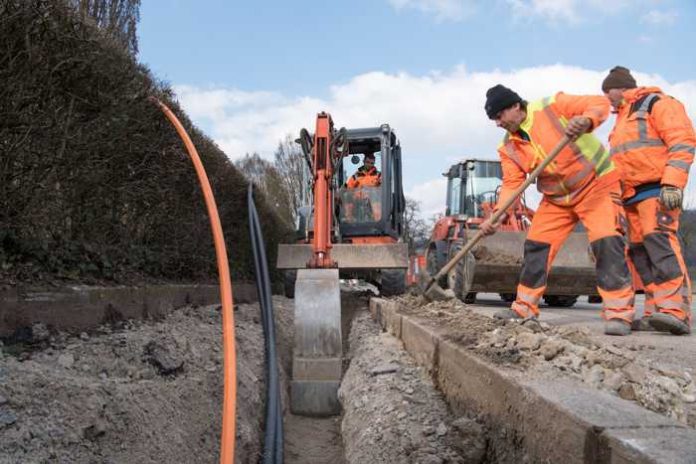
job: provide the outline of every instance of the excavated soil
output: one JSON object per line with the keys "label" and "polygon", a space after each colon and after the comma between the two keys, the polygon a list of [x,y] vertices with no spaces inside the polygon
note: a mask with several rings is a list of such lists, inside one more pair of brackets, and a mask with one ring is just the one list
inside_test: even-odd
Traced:
{"label": "excavated soil", "polygon": [[414,363],[396,338],[380,330],[379,326],[370,319],[369,313],[362,311],[355,316],[350,337],[350,365],[344,377],[339,393],[344,411],[341,426],[344,443],[346,463],[420,463],[425,464],[454,463],[483,463],[487,452],[486,431],[480,423],[471,418],[453,416],[440,393],[434,387],[428,373]]}
{"label": "excavated soil", "polygon": [[[102,326],[93,333],[76,336],[52,332],[40,325],[33,327],[31,343],[23,345],[5,345],[0,351],[0,463],[106,463],[215,462],[218,458],[222,400],[221,314],[219,306],[185,307],[176,311],[163,321],[129,321],[113,326]],[[256,462],[260,456],[265,395],[263,358],[263,339],[258,305],[238,305],[235,309],[238,367],[237,437],[236,462]],[[289,346],[292,333],[292,304],[283,298],[275,298],[276,328],[279,346]],[[281,380],[286,384],[285,366],[289,363],[289,350],[281,350]]]}
{"label": "excavated soil", "polygon": [[696,387],[689,369],[665,368],[652,364],[649,359],[649,346],[620,347],[593,339],[588,329],[571,327],[554,327],[542,322],[530,321],[525,323],[497,320],[473,312],[457,300],[442,302],[426,302],[420,296],[409,295],[395,298],[404,306],[402,312],[416,317],[442,332],[446,338],[457,343],[480,356],[505,368],[532,376],[555,378],[562,376],[568,377],[634,402],[650,410],[672,418],[691,427],[696,427]]}

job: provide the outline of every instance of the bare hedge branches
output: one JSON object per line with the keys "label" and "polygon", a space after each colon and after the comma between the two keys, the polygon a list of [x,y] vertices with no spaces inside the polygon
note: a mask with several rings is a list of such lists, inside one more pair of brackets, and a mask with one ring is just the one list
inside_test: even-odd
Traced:
{"label": "bare hedge branches", "polygon": [[[34,281],[38,279],[63,279],[128,281],[135,279],[209,279],[217,274],[207,215],[192,167],[179,138],[158,108],[146,100],[149,95],[157,95],[175,111],[191,134],[209,174],[222,219],[233,271],[237,277],[250,271],[252,259],[248,245],[245,198],[246,180],[211,140],[194,128],[175,102],[168,87],[154,80],[147,69],[135,62],[128,53],[104,40],[93,24],[86,23],[65,4],[54,0],[0,0],[0,282]],[[267,240],[274,243],[285,229],[265,205],[258,205]],[[268,249],[272,254],[276,248],[269,243]]]}
{"label": "bare hedge branches", "polygon": [[119,43],[126,50],[133,55],[136,55],[138,51],[137,26],[139,19],[140,0],[70,0],[80,14],[83,20],[90,19],[94,21],[96,25],[103,29]]}

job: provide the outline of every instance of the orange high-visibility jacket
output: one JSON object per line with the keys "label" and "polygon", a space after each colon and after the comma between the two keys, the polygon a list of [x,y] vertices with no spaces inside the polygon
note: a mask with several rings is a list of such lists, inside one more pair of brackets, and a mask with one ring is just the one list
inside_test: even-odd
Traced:
{"label": "orange high-visibility jacket", "polygon": [[[559,92],[555,96],[527,104],[527,116],[520,126],[522,133],[511,134],[507,133],[498,148],[503,172],[503,182],[498,205],[502,204],[536,167],[558,143],[564,135],[564,129],[571,117],[580,116],[589,117],[594,130],[608,117],[610,106],[609,100],[601,96],[582,96],[570,95]],[[608,152],[597,138],[589,132],[567,145],[540,175],[537,181],[537,189],[552,203],[562,205],[574,204],[579,194],[595,179],[611,173],[611,177],[618,178],[617,174]],[[525,132],[530,140],[524,138]]]}
{"label": "orange high-visibility jacket", "polygon": [[374,166],[367,170],[363,167],[359,168],[357,172],[350,177],[347,182],[347,187],[351,189],[361,187],[377,186],[381,185],[381,173]]}
{"label": "orange high-visibility jacket", "polygon": [[609,137],[612,157],[621,175],[623,183],[623,198],[628,199],[636,194],[636,186],[655,183],[674,186],[683,189],[687,183],[689,170],[696,150],[696,137],[693,126],[682,104],[674,98],[664,95],[658,87],[640,87],[624,91],[624,102],[619,108],[615,126]]}

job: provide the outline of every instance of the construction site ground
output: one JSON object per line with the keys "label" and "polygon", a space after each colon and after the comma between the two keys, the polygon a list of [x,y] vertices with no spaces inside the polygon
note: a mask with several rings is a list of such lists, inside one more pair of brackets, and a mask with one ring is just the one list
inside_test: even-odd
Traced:
{"label": "construction site ground", "polygon": [[[692,375],[696,372],[696,335],[684,336],[679,337],[668,334],[651,331],[634,331],[630,336],[620,337],[604,335],[603,330],[604,321],[600,317],[601,304],[589,304],[586,297],[581,297],[577,303],[571,308],[562,308],[541,305],[541,312],[540,321],[555,326],[573,328],[586,329],[591,337],[601,343],[606,343],[641,353],[641,357],[652,364],[658,364],[667,368],[682,369]],[[475,304],[469,306],[475,313],[491,316],[498,310],[509,305],[502,302],[497,294],[479,294]],[[637,317],[642,315],[644,295],[637,295],[636,302]],[[696,309],[696,301],[692,306],[692,314]]]}
{"label": "construction site ground", "polygon": [[[339,395],[343,409],[341,417],[308,419],[290,414],[287,394],[293,335],[293,300],[274,296],[285,422],[285,461],[289,463],[383,463],[654,462],[696,462],[696,388],[693,382],[696,338],[637,332],[621,339],[602,336],[598,306],[581,301],[575,308],[542,308],[542,324],[534,325],[494,321],[489,314],[506,305],[495,295],[480,295],[476,304],[467,306],[455,301],[429,303],[412,294],[384,300],[355,291],[342,294],[345,368]],[[35,324],[30,338],[16,344],[6,343],[0,350],[0,463],[215,462],[219,451],[220,417],[222,395],[220,311],[218,305],[186,306],[156,319],[119,321],[81,333],[70,334]],[[263,341],[258,304],[236,305],[238,371],[237,462],[259,462],[263,448],[264,386]]]}
{"label": "construction site ground", "polygon": [[694,345],[693,337],[678,337],[655,333],[637,333],[625,338],[603,336],[598,305],[579,305],[577,309],[542,308],[541,322],[497,321],[490,316],[495,310],[508,306],[495,295],[481,295],[476,304],[465,306],[456,300],[444,302],[427,302],[421,297],[412,295],[390,299],[372,299],[371,312],[384,328],[402,340],[404,347],[431,375],[453,410],[479,414],[488,431],[488,457],[494,462],[696,462],[696,388],[693,381],[693,359],[687,359]]}

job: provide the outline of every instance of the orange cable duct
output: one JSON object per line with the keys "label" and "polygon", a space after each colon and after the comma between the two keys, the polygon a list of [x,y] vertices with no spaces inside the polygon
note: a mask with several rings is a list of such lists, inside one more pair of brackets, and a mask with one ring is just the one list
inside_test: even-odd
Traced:
{"label": "orange cable duct", "polygon": [[175,128],[185,145],[195,168],[204,196],[210,220],[216,252],[220,284],[220,290],[222,306],[224,370],[224,387],[223,416],[221,441],[220,464],[226,464],[234,462],[236,430],[236,359],[232,288],[225,243],[219,215],[213,193],[205,170],[195,147],[180,121],[168,107],[156,98],[151,97],[151,101],[155,102],[159,106]]}

